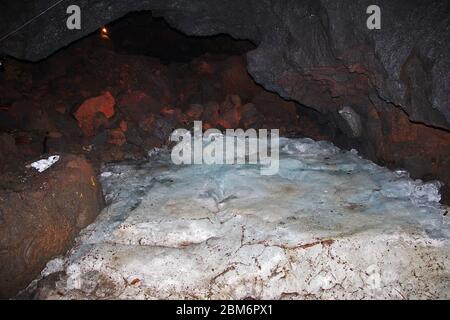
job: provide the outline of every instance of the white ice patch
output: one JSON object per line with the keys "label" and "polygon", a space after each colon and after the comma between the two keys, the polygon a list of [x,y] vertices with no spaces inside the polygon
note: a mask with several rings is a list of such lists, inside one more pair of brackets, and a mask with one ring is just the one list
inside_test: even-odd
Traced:
{"label": "white ice patch", "polygon": [[66,275],[55,283],[42,284],[38,292],[39,298],[193,299],[303,299],[307,298],[326,299],[357,299],[450,298],[450,234],[448,218],[443,216],[438,182],[425,183],[410,179],[407,172],[394,172],[363,159],[355,153],[342,150],[327,142],[317,142],[310,139],[284,139],[280,140],[280,169],[277,175],[261,176],[257,165],[172,165],[168,149],[152,154],[147,164],[120,163],[106,166],[100,178],[108,205],[93,224],[83,230],[74,247],[63,260],[49,264],[44,275],[64,269]]}
{"label": "white ice patch", "polygon": [[53,273],[64,271],[64,260],[60,257],[54,259],[49,261],[44,269],[41,273],[42,276],[47,276]]}
{"label": "white ice patch", "polygon": [[337,112],[347,121],[347,122],[349,126],[350,127],[354,137],[358,137],[361,135],[362,127],[360,117],[356,111],[352,108],[348,106],[346,106]]}
{"label": "white ice patch", "polygon": [[39,171],[40,173],[48,169],[49,168],[58,161],[59,161],[60,157],[59,155],[53,155],[55,156],[51,156],[47,159],[42,159],[37,161],[30,164],[30,166]]}
{"label": "white ice patch", "polygon": [[103,178],[107,178],[113,175],[113,174],[112,172],[104,171],[106,172],[102,172],[100,176]]}
{"label": "white ice patch", "polygon": [[152,148],[152,149],[148,151],[148,156],[151,157],[152,157],[158,154],[164,150],[166,148],[161,148],[156,147]]}

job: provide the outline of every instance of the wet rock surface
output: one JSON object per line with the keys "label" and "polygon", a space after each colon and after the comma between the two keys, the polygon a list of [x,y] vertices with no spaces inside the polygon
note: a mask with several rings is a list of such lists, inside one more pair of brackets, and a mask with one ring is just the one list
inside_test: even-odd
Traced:
{"label": "wet rock surface", "polygon": [[358,156],[353,152],[342,151],[329,143],[303,139],[281,139],[280,173],[273,176],[261,176],[258,167],[247,165],[206,165],[176,166],[171,163],[168,152],[163,150],[155,152],[150,162],[109,165],[104,168],[101,177],[108,205],[94,223],[84,230],[69,254],[49,262],[42,274],[27,290],[26,297],[45,299],[155,299],[339,299],[415,299],[448,298],[450,294],[448,279],[450,267],[449,250],[450,223],[440,204],[437,184],[411,180],[406,172],[392,172]]}
{"label": "wet rock surface", "polygon": [[93,221],[103,207],[103,199],[101,185],[97,180],[95,171],[85,159],[75,155],[63,154],[57,163],[41,173],[32,168],[23,167],[12,174],[3,174],[0,180],[0,298],[9,298],[28,285],[31,280],[42,270],[48,260],[56,256],[63,254],[68,250],[79,231]]}

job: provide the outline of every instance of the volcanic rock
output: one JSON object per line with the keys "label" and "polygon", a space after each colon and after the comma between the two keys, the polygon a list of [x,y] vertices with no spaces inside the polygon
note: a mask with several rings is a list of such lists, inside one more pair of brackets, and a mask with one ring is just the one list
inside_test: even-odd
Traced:
{"label": "volcanic rock", "polygon": [[42,269],[48,260],[64,253],[71,245],[72,241],[79,231],[93,221],[103,206],[103,201],[100,184],[92,167],[86,160],[80,157],[71,155],[62,155],[61,160],[43,173],[29,172],[23,186],[0,190],[0,210],[3,222],[0,226],[0,298],[8,298],[15,294],[26,286]]}
{"label": "volcanic rock", "polygon": [[78,122],[79,126],[82,130],[85,136],[90,137],[94,135],[95,133],[97,123],[94,122],[97,113],[101,113],[108,119],[112,117],[115,113],[115,99],[108,90],[100,96],[88,99],[78,108],[74,115]]}

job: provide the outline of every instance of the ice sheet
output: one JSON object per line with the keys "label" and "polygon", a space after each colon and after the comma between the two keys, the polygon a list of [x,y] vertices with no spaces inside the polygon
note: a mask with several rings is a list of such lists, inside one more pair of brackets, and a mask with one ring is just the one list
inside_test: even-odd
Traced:
{"label": "ice sheet", "polygon": [[425,183],[410,179],[406,172],[388,170],[358,156],[356,152],[343,151],[327,142],[318,142],[308,139],[284,139],[280,141],[280,168],[278,176],[261,176],[257,165],[196,165],[176,166],[170,163],[169,151],[164,149],[152,152],[150,162],[117,164],[104,167],[101,179],[108,204],[96,221],[83,231],[71,252],[60,260],[50,263],[43,276],[62,268],[66,274],[51,285],[40,286],[36,296],[43,298],[118,298],[122,299],[185,298],[256,298],[271,299],[324,298],[328,299],[345,298],[365,299],[376,298],[450,298],[449,223],[441,208],[438,182]]}

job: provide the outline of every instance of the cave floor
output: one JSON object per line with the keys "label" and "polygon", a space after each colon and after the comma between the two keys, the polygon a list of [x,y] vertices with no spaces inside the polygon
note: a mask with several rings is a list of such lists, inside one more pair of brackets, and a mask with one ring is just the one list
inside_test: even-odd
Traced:
{"label": "cave floor", "polygon": [[27,289],[38,299],[116,299],[242,299],[246,298],[279,299],[425,299],[450,297],[449,220],[444,214],[445,208],[438,203],[440,197],[437,184],[411,180],[406,172],[388,170],[360,157],[353,151],[343,151],[327,142],[318,142],[308,139],[289,139],[281,138],[280,169],[278,175],[262,176],[257,166],[243,165],[198,165],[176,166],[170,162],[169,151],[162,149],[152,152],[151,161],[143,163],[122,163],[105,166],[101,178],[108,205],[94,223],[83,230],[74,247],[67,255],[50,261],[40,277]]}

